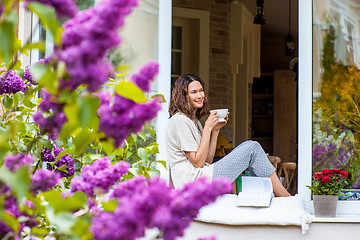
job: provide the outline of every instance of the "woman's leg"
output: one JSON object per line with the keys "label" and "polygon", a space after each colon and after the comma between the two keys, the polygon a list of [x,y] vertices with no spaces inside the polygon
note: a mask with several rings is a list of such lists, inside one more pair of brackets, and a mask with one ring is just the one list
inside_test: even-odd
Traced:
{"label": "woman's leg", "polygon": [[245,169],[248,169],[253,176],[264,177],[270,177],[273,185],[275,196],[291,196],[285,189],[280,182],[277,176],[276,177],[275,169],[270,162],[261,146],[258,142],[249,140],[251,141],[246,141],[239,145],[232,151],[230,153],[214,164],[214,178],[226,177],[233,182]]}

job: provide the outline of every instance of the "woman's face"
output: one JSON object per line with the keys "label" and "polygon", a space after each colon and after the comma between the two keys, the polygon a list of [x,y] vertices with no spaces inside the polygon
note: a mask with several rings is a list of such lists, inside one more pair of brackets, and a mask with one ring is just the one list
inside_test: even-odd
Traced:
{"label": "woman's face", "polygon": [[188,100],[191,106],[192,106],[196,109],[202,108],[203,106],[205,95],[203,87],[199,81],[192,81],[188,86],[188,96],[189,96]]}

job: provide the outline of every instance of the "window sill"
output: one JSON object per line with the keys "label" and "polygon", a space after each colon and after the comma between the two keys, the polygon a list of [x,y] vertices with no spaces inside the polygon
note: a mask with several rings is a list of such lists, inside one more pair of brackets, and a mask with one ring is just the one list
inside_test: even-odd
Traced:
{"label": "window sill", "polygon": [[311,222],[314,223],[360,223],[360,216],[355,216],[343,215],[337,214],[337,216],[333,218],[324,218],[316,217],[313,215],[312,214]]}
{"label": "window sill", "polygon": [[337,210],[336,217],[332,218],[327,218],[315,217],[314,212],[313,205],[313,201],[304,201],[305,209],[311,216],[311,222],[316,223],[314,222],[333,223],[360,223],[360,201],[347,201],[339,200],[337,206]]}

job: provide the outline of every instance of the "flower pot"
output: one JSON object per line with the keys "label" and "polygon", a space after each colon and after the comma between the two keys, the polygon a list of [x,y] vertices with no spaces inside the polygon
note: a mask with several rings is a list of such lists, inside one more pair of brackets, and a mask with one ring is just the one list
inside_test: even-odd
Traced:
{"label": "flower pot", "polygon": [[313,195],[313,203],[314,207],[315,217],[335,217],[336,215],[336,210],[338,198],[338,195]]}

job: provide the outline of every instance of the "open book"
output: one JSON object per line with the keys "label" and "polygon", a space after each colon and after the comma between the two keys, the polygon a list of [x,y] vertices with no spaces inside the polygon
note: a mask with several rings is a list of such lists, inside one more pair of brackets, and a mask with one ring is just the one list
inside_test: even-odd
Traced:
{"label": "open book", "polygon": [[242,176],[242,191],[238,194],[237,201],[237,206],[243,206],[264,207],[268,207],[270,204],[273,197],[274,197],[272,185],[270,178],[257,177],[249,176]]}

